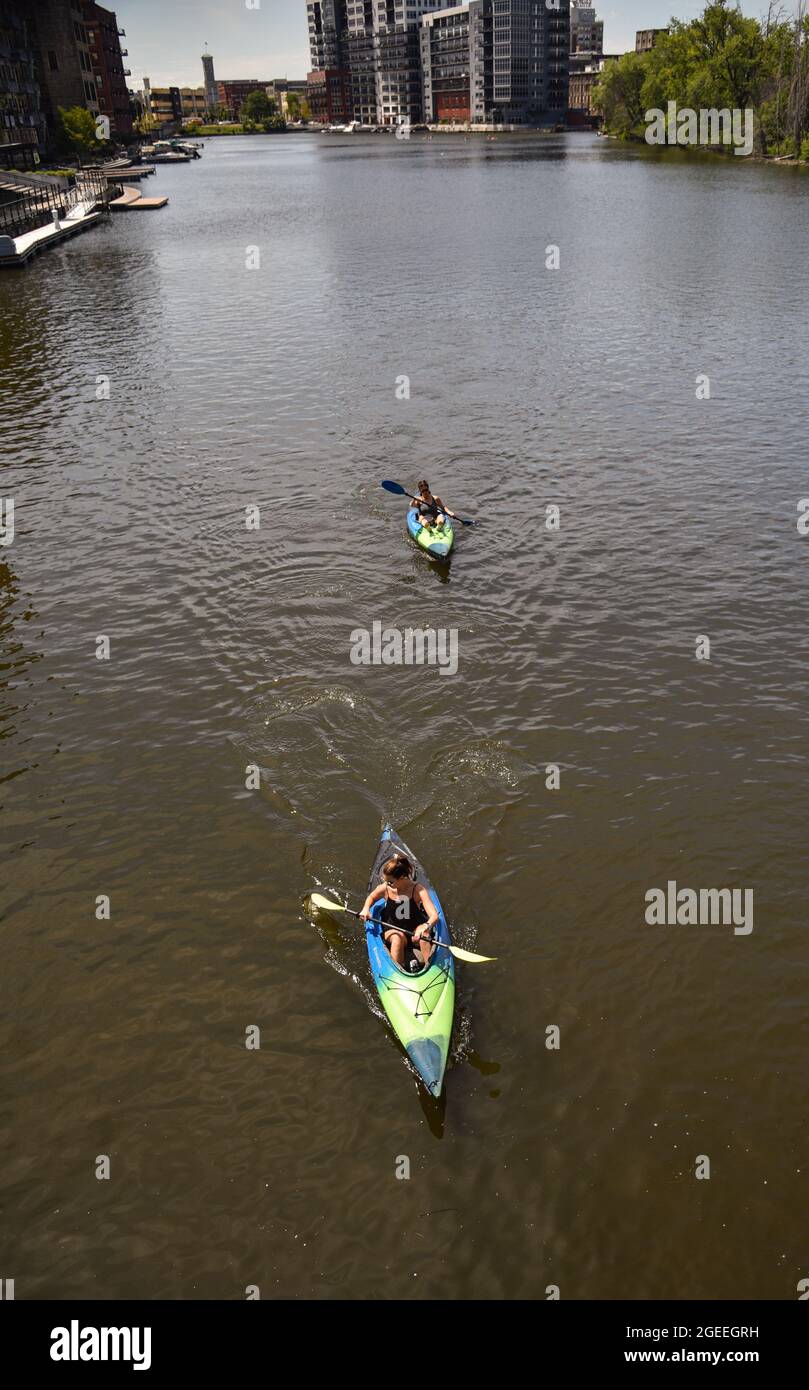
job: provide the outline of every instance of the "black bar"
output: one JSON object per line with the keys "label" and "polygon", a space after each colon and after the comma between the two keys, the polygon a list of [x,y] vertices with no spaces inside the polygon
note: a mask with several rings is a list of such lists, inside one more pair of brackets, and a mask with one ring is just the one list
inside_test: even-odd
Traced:
{"label": "black bar", "polygon": [[[394,1327],[402,1330],[406,1349],[424,1336],[434,1352],[445,1328],[453,1378],[457,1378],[464,1354],[478,1357],[483,1342],[491,1350],[509,1348],[502,1372],[526,1359],[537,1378],[558,1367],[576,1376],[591,1370],[621,1374],[625,1381],[656,1367],[668,1370],[696,1366],[755,1369],[772,1378],[801,1362],[808,1317],[798,1298],[789,1302],[676,1302],[670,1303],[547,1301],[509,1303],[433,1301],[426,1307],[416,1299],[389,1306],[382,1295],[370,1318],[367,1304],[327,1299],[309,1301],[247,1300],[241,1287],[230,1302],[0,1302],[0,1325],[4,1362],[22,1371],[21,1383],[74,1373],[95,1378],[132,1374],[135,1360],[152,1376],[204,1374],[207,1380],[239,1370],[276,1364],[281,1346],[296,1347],[309,1374],[318,1345],[331,1357],[353,1346],[366,1364],[377,1337],[389,1350]],[[105,1341],[110,1348],[129,1353],[130,1360],[73,1360],[83,1347],[99,1354]],[[137,1340],[107,1339],[100,1329],[138,1330]],[[70,1360],[52,1359],[51,1351],[64,1351]],[[425,1314],[432,1328],[428,1334],[422,1326]]]}

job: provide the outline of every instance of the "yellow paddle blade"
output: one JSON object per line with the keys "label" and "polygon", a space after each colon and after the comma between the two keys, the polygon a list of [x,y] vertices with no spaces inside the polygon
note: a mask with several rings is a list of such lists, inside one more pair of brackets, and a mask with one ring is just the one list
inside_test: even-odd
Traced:
{"label": "yellow paddle blade", "polygon": [[310,902],[314,908],[324,911],[341,912],[347,911],[344,905],[333,901],[317,893],[310,894]]}
{"label": "yellow paddle blade", "polygon": [[455,957],[460,959],[469,963],[481,963],[494,961],[498,958],[476,954],[453,945],[450,949]]}

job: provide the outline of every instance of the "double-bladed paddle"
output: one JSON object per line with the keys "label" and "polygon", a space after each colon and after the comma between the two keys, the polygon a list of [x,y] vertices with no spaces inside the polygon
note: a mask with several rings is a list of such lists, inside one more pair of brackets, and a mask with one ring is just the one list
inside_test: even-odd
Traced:
{"label": "double-bladed paddle", "polygon": [[[438,948],[449,950],[452,955],[467,963],[481,963],[496,960],[496,958],[479,955],[431,937],[422,936],[421,939]],[[311,893],[310,898],[311,903],[320,910],[332,912],[343,912],[359,919],[360,914],[344,905],[328,899],[317,893]],[[394,929],[408,936],[413,937],[414,931],[398,926],[398,922]]]}
{"label": "double-bladed paddle", "polygon": [[[390,480],[384,480],[381,484],[382,487],[393,494],[405,496],[412,498],[416,495],[409,491],[397,482]],[[461,524],[467,526],[472,526],[478,524],[474,520],[462,518],[456,515],[451,518],[457,521]]]}

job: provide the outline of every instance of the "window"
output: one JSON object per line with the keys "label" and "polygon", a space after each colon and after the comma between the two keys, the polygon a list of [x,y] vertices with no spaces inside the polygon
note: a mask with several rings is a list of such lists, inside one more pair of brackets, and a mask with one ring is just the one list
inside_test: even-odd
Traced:
{"label": "window", "polygon": [[58,61],[56,53],[53,51],[49,51],[48,55],[49,63],[49,67],[51,71],[58,71],[59,69]]}

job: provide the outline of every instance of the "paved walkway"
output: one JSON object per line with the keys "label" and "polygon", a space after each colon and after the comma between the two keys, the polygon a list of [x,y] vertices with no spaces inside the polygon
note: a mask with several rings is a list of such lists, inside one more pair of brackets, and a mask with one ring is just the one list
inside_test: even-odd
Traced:
{"label": "paved walkway", "polygon": [[17,237],[0,235],[0,267],[24,265],[30,257],[48,246],[64,239],[92,225],[102,218],[104,214],[93,210],[91,204],[79,203],[58,225],[51,223]]}

